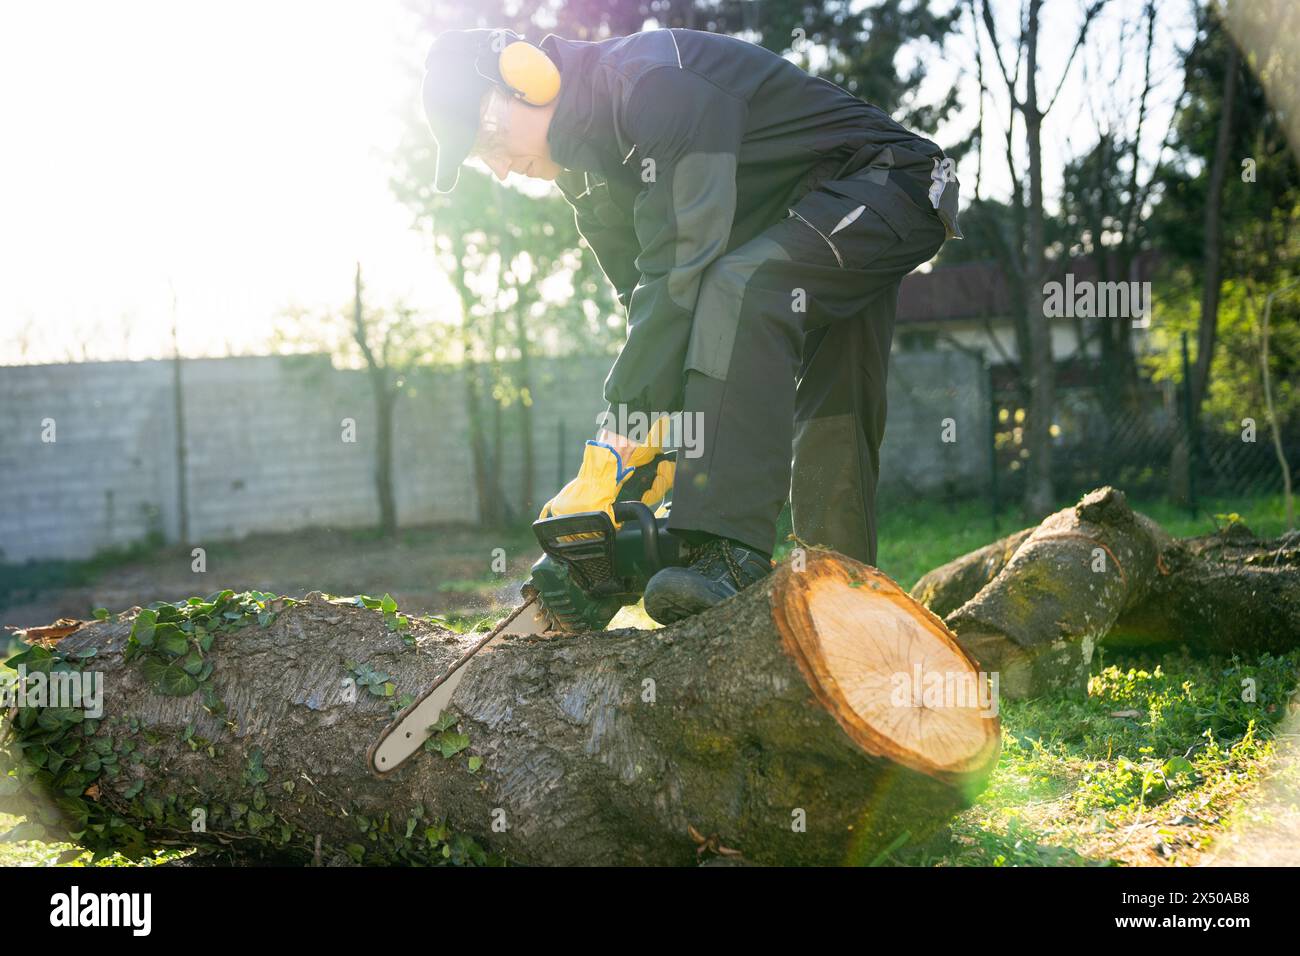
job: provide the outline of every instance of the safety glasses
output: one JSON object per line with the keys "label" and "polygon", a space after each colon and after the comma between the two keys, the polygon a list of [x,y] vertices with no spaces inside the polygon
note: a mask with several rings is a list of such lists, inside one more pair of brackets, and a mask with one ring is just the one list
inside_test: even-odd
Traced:
{"label": "safety glasses", "polygon": [[490,159],[499,154],[504,146],[504,140],[507,124],[509,100],[494,89],[490,91],[481,116],[477,135],[469,154],[471,158]]}

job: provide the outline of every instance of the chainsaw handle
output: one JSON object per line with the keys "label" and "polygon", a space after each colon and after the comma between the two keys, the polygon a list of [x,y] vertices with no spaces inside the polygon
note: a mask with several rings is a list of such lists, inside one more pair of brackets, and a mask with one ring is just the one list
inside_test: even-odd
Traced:
{"label": "chainsaw handle", "polygon": [[641,501],[616,501],[613,505],[613,513],[616,521],[635,520],[640,528],[645,559],[651,575],[662,568],[662,560],[659,545],[658,526],[653,513],[649,507]]}

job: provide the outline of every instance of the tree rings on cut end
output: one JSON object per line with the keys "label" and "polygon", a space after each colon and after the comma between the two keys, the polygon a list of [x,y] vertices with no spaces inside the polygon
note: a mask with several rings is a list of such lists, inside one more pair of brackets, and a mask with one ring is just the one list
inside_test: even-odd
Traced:
{"label": "tree rings on cut end", "polygon": [[832,714],[851,739],[865,751],[941,780],[954,781],[987,773],[997,756],[1000,740],[997,706],[987,678],[965,654],[942,622],[880,571],[833,552],[809,549],[802,571],[787,563],[780,568],[770,590],[773,619],[787,652],[795,659],[818,701]]}

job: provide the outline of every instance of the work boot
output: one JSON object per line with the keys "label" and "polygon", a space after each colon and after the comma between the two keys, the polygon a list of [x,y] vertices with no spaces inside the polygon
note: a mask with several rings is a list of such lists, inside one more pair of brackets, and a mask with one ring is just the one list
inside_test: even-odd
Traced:
{"label": "work boot", "polygon": [[717,604],[764,577],[771,569],[770,556],[730,539],[714,537],[692,551],[690,566],[663,568],[651,578],[644,593],[644,604],[647,614],[658,623],[666,625],[694,615]]}

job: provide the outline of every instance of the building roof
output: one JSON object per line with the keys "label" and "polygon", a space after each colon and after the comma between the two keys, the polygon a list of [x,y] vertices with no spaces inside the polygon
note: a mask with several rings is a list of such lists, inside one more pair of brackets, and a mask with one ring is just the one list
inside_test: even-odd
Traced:
{"label": "building roof", "polygon": [[[897,318],[898,324],[946,322],[1007,316],[1011,309],[1010,287],[1007,274],[995,259],[938,266],[926,273],[914,273],[903,279],[900,288]],[[1161,258],[1154,251],[1144,251],[1135,258],[1132,280],[1146,281],[1151,279]],[[1076,282],[1097,280],[1097,262],[1090,257],[1070,259],[1070,269]],[[1063,263],[1049,263],[1047,281],[1062,279],[1067,271]]]}

